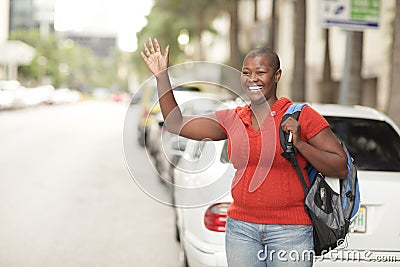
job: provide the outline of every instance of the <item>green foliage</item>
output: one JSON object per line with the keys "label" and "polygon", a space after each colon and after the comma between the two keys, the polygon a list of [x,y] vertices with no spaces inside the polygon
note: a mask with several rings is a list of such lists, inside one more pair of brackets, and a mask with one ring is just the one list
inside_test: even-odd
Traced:
{"label": "green foliage", "polygon": [[44,41],[40,36],[39,31],[35,30],[28,30],[21,29],[15,31],[10,34],[10,40],[20,40],[36,49],[36,54],[32,62],[29,66],[20,66],[19,71],[20,75],[26,80],[35,80],[37,81],[44,76],[49,73],[53,73],[53,70],[50,68],[54,65],[49,63],[47,67],[48,58],[54,57],[54,52],[58,48],[56,40],[54,36],[50,36]]}
{"label": "green foliage", "polygon": [[[141,31],[137,33],[138,46],[138,50],[134,52],[131,59],[134,66],[135,70],[139,75],[139,79],[143,81],[150,75],[139,54],[143,49],[143,44],[148,41],[148,37],[156,37],[164,49],[166,45],[170,45],[170,65],[180,64],[186,59],[184,53],[177,40],[182,30],[186,30],[189,34],[191,40],[198,40],[202,32],[207,31],[216,34],[216,30],[212,27],[212,23],[222,12],[226,11],[229,0],[155,0],[154,5],[150,13],[147,17],[148,23]],[[195,53],[201,53],[201,51],[195,51]]]}
{"label": "green foliage", "polygon": [[18,30],[10,33],[10,39],[21,40],[36,49],[36,54],[30,65],[19,67],[19,76],[22,81],[39,84],[46,77],[50,77],[52,83],[55,87],[66,86],[84,91],[87,91],[94,87],[112,87],[118,81],[117,76],[117,64],[115,57],[109,58],[100,58],[94,55],[90,49],[79,45],[70,40],[58,40],[54,34],[51,34],[47,37],[42,37],[38,30]]}
{"label": "green foliage", "polygon": [[147,42],[149,37],[157,37],[158,41],[164,50],[166,45],[170,45],[170,64],[174,64],[178,63],[183,55],[182,51],[179,47],[177,39],[179,35],[180,30],[185,27],[183,21],[175,18],[168,13],[163,11],[160,6],[154,5],[150,13],[147,17],[148,23],[141,31],[137,33],[138,49],[133,53],[132,58],[133,65],[135,66],[135,70],[139,73],[141,81],[145,79],[150,75],[140,55],[140,52],[143,51],[143,44]]}

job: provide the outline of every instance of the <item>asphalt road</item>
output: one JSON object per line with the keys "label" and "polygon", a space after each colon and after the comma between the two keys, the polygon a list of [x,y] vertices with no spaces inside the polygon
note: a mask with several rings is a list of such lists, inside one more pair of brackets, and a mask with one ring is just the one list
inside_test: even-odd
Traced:
{"label": "asphalt road", "polygon": [[[13,111],[0,111],[0,267],[93,267],[110,266],[114,267],[143,266],[177,266],[179,245],[174,238],[174,228],[173,211],[171,207],[161,203],[144,192],[131,176],[124,159],[123,138],[123,128],[127,107],[121,104],[105,102],[81,102],[83,103],[55,106],[43,106]],[[141,175],[146,175],[156,182],[155,174],[144,149],[132,143],[128,149],[135,155],[135,172]],[[154,182],[154,190],[167,199],[170,192],[160,183]],[[129,125],[134,126],[136,122],[132,121]]]}

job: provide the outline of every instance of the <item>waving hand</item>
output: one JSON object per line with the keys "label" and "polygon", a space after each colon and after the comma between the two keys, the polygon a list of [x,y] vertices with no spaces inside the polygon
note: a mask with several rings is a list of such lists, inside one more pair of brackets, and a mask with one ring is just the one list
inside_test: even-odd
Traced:
{"label": "waving hand", "polygon": [[169,46],[167,46],[163,55],[161,51],[161,48],[156,38],[154,40],[154,45],[152,39],[149,37],[148,43],[149,47],[149,49],[146,43],[144,45],[144,53],[142,50],[141,55],[142,57],[150,71],[156,76],[167,69],[168,68]]}

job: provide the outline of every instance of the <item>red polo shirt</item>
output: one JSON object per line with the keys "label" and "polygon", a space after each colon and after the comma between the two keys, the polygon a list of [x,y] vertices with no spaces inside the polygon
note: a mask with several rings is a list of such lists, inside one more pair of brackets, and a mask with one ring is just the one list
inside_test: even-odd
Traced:
{"label": "red polo shirt", "polygon": [[[297,224],[310,225],[311,221],[304,208],[304,192],[297,173],[288,160],[281,156],[282,150],[279,139],[279,125],[285,112],[292,103],[288,98],[279,98],[271,108],[271,112],[256,132],[252,126],[250,106],[238,107],[233,110],[221,110],[216,112],[217,118],[224,128],[229,139],[228,153],[236,171],[231,190],[233,201],[228,211],[229,216],[239,220],[262,224]],[[299,122],[301,126],[301,139],[306,142],[330,124],[318,113],[307,105],[302,111],[299,118]],[[307,162],[298,152],[297,159],[305,177],[307,177],[306,168]]]}

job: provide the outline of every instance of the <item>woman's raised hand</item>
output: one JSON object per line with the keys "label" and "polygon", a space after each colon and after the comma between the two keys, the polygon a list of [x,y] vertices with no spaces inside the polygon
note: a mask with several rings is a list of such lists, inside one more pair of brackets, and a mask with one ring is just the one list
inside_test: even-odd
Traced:
{"label": "woman's raised hand", "polygon": [[146,43],[144,45],[144,53],[142,50],[141,55],[142,57],[150,71],[156,76],[167,69],[168,68],[169,46],[167,46],[163,55],[161,51],[161,48],[156,38],[154,38],[154,45],[152,39],[149,37],[148,43],[149,47],[149,49]]}

